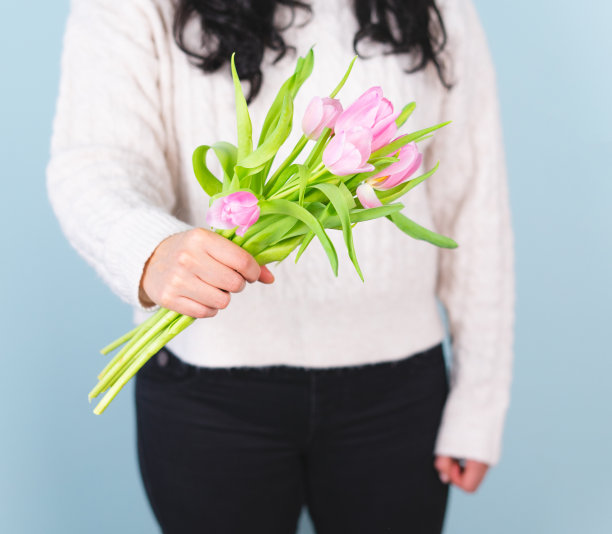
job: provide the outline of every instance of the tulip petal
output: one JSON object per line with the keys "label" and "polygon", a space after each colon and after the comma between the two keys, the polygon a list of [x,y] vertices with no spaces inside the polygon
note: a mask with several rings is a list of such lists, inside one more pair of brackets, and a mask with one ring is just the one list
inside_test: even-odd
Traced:
{"label": "tulip petal", "polygon": [[240,191],[215,199],[206,214],[206,221],[211,227],[219,229],[231,229],[239,226],[237,234],[242,236],[247,229],[258,220],[260,211],[257,198],[253,193],[246,191]]}
{"label": "tulip petal", "polygon": [[343,176],[365,172],[370,172],[374,169],[373,165],[367,163],[371,152],[371,130],[361,127],[355,127],[340,133],[332,139],[323,154],[323,162],[330,172],[338,176]]}
{"label": "tulip petal", "polygon": [[322,157],[323,162],[325,166],[329,168],[335,164],[342,157],[344,144],[346,136],[345,132],[341,132],[340,134],[336,135],[332,138],[327,146],[324,151]]}
{"label": "tulip petal", "polygon": [[209,208],[206,214],[206,224],[214,228],[223,229],[230,229],[236,226],[229,223],[222,217],[223,205],[220,199],[216,199],[213,203]]}
{"label": "tulip petal", "polygon": [[372,87],[364,93],[350,106],[339,115],[335,125],[335,131],[338,132],[350,129],[357,126],[371,128],[375,121],[382,95],[382,89],[379,87]]}
{"label": "tulip petal", "polygon": [[382,206],[382,202],[378,198],[373,188],[367,183],[363,183],[357,187],[356,192],[357,196],[364,208],[373,208]]}
{"label": "tulip petal", "polygon": [[363,164],[368,160],[371,153],[372,137],[372,133],[369,129],[361,127],[356,127],[346,131],[346,142],[354,146],[362,156],[361,163]]}
{"label": "tulip petal", "polygon": [[414,142],[402,147],[399,151],[399,161],[389,166],[368,180],[376,189],[383,190],[389,189],[409,179],[420,166],[422,161],[422,157],[416,144]]}
{"label": "tulip petal", "polygon": [[410,179],[412,175],[416,172],[421,165],[422,161],[422,156],[419,152],[411,163],[406,169],[403,173],[399,173],[391,176],[381,185],[380,189],[384,189],[384,190],[392,188]]}
{"label": "tulip petal", "polygon": [[321,97],[314,97],[310,102],[305,111],[302,122],[302,130],[307,138],[319,137],[314,135],[323,117],[323,103]]}

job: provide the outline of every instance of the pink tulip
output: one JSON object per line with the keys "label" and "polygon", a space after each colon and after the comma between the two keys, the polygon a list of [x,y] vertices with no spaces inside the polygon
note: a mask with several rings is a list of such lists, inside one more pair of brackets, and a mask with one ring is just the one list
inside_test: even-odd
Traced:
{"label": "pink tulip", "polygon": [[216,229],[231,229],[238,226],[237,235],[243,236],[247,229],[258,220],[260,214],[260,210],[257,197],[252,193],[244,191],[240,191],[215,199],[206,214],[206,220],[207,224]]}
{"label": "pink tulip", "polygon": [[399,150],[399,161],[392,164],[382,171],[367,180],[368,184],[379,190],[388,190],[406,181],[417,171],[421,164],[422,160],[422,155],[419,151],[416,143],[413,142],[406,145]]}
{"label": "pink tulip", "polygon": [[358,126],[372,130],[372,143],[371,150],[374,151],[389,143],[389,142],[395,135],[397,131],[396,119],[400,113],[395,113],[392,103],[387,99],[383,97],[383,93],[381,87],[372,87],[363,94],[350,106],[339,115],[336,121],[334,129],[336,133]]}
{"label": "pink tulip", "polygon": [[342,176],[366,172],[371,172],[375,167],[367,162],[371,153],[372,133],[369,129],[361,127],[353,127],[347,130],[337,133],[331,140],[323,152],[323,162],[329,171],[338,176]]}
{"label": "pink tulip", "polygon": [[326,97],[314,97],[307,107],[302,122],[302,128],[305,136],[309,139],[317,140],[325,128],[333,128],[337,118],[342,112],[342,106],[339,100]]}
{"label": "pink tulip", "polygon": [[371,208],[383,206],[381,202],[378,198],[374,190],[370,184],[364,182],[357,187],[356,193],[361,203],[364,208]]}

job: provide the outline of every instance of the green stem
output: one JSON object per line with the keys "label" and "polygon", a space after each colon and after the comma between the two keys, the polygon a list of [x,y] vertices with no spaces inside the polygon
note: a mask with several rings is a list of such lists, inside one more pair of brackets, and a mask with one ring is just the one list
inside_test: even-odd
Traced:
{"label": "green stem", "polygon": [[283,171],[293,163],[293,162],[302,151],[308,142],[308,138],[303,135],[299,140],[294,148],[287,158],[281,163],[272,176],[267,182],[264,189],[264,196],[266,196],[273,188],[276,182]]}
{"label": "green stem", "polygon": [[161,308],[157,312],[147,319],[136,328],[137,332],[131,338],[128,342],[107,364],[98,376],[99,381],[104,377],[111,367],[113,367],[118,360],[146,333],[147,329],[163,317],[169,310]]}
{"label": "green stem", "polygon": [[[270,197],[269,200],[281,198],[284,198],[297,191],[299,191],[299,182],[298,184],[292,185],[285,189],[282,189]],[[322,163],[312,172],[316,172],[308,180],[308,184],[312,184],[319,178],[323,176],[329,172],[327,170]]]}
{"label": "green stem", "polygon": [[155,341],[147,346],[146,350],[141,353],[137,358],[133,360],[129,366],[111,387],[94,409],[95,415],[100,415],[125,385],[150,358],[156,353],[169,341],[194,322],[195,319],[191,317],[177,314],[177,317],[168,329],[167,332],[155,339]]}
{"label": "green stem", "polygon": [[131,361],[133,356],[139,353],[142,349],[146,348],[149,344],[161,331],[166,329],[180,314],[169,310],[157,323],[148,329],[140,339],[122,355],[108,371],[89,394],[89,399],[94,398],[106,389]]}
{"label": "green stem", "polygon": [[100,351],[101,354],[105,355],[111,352],[121,345],[128,341],[146,324],[148,324],[151,319],[155,318],[159,318],[166,311],[162,308],[161,308],[145,321],[119,338],[112,342],[102,349]]}

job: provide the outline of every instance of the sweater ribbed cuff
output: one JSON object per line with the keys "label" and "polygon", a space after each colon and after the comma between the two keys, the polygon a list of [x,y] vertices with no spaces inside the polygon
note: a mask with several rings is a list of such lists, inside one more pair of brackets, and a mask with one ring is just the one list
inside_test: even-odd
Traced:
{"label": "sweater ribbed cuff", "polygon": [[481,411],[477,409],[478,403],[470,402],[468,398],[463,398],[460,392],[455,392],[451,390],[446,403],[435,446],[435,454],[461,459],[470,459],[486,463],[490,466],[494,466],[499,462],[501,455],[503,432],[507,402],[502,405],[496,405],[494,411],[490,405]]}
{"label": "sweater ribbed cuff", "polygon": [[173,234],[192,229],[192,226],[159,209],[153,208],[139,208],[131,211],[124,216],[114,226],[108,236],[105,246],[105,261],[113,280],[113,289],[122,299],[137,308],[148,311],[154,311],[158,306],[146,307],[141,304],[139,297],[139,287],[145,264],[159,243]]}

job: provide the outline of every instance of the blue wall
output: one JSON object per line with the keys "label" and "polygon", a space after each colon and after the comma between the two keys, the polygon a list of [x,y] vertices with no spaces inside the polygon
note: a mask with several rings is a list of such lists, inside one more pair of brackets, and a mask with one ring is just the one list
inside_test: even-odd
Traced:
{"label": "blue wall", "polygon": [[[612,75],[609,63],[611,4],[602,0],[581,3],[557,0],[551,13],[539,2],[520,0],[510,3],[477,1],[497,65],[506,136],[517,252],[518,302],[515,378],[502,459],[475,496],[452,491],[446,533],[562,533],[601,534],[612,531],[612,500],[610,454],[612,411],[608,392],[612,363],[608,340],[612,298],[610,236],[612,183],[609,168]],[[66,243],[52,214],[45,194],[44,173],[58,81],[61,40],[68,1],[37,2],[35,18],[30,3],[4,2],[0,8],[2,69],[0,139],[2,183],[2,260],[0,267],[2,291],[0,370],[0,531],[14,533],[131,532],[156,532],[137,474],[131,389],[120,396],[104,417],[94,418],[84,397],[102,363],[95,350],[128,326],[131,315]],[[305,515],[299,534],[312,533]]]}

